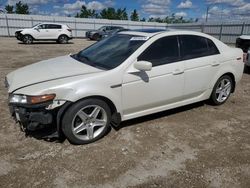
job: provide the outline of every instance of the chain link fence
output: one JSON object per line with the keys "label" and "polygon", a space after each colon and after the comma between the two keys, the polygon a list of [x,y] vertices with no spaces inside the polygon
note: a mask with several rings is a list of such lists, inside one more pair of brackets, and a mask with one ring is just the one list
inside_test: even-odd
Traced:
{"label": "chain link fence", "polygon": [[246,34],[250,34],[250,20],[246,21],[242,21],[227,23],[216,22],[200,23],[176,24],[172,24],[149,22],[137,22],[126,20],[117,20],[95,19],[64,17],[51,16],[31,15],[5,14],[0,14],[0,36],[14,36],[16,30],[18,29],[31,27],[36,24],[43,22],[59,23],[66,24],[73,30],[73,37],[85,37],[85,32],[91,30],[100,28],[101,26],[110,25],[117,26],[121,26],[128,29],[142,29],[146,28],[167,29],[165,28],[175,29],[190,30],[202,32],[209,34],[217,38],[226,43],[235,43],[236,38],[241,35]]}

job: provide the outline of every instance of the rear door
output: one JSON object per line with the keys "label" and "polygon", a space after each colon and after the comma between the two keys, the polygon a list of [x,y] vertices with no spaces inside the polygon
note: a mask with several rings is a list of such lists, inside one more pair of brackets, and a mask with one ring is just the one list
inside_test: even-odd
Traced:
{"label": "rear door", "polygon": [[62,26],[57,24],[48,24],[48,29],[47,27],[48,33],[48,39],[57,39],[59,35],[59,34],[62,30]]}
{"label": "rear door", "polygon": [[179,35],[181,46],[181,56],[184,63],[185,80],[184,89],[184,98],[192,98],[196,97],[200,95],[207,90],[210,86],[210,82],[214,77],[219,68],[220,63],[218,60],[219,52],[217,48],[211,40],[204,37],[193,35]]}

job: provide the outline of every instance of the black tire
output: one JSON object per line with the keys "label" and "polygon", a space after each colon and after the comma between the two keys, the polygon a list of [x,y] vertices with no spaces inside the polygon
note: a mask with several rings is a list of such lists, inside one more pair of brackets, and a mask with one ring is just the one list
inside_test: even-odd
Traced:
{"label": "black tire", "polygon": [[[212,105],[220,105],[226,102],[230,96],[230,95],[232,92],[234,85],[233,81],[231,77],[227,75],[223,75],[223,76],[219,78],[214,87],[210,98],[210,103],[211,101]],[[226,85],[224,89],[223,90],[222,83],[222,82],[227,83],[229,84],[227,89],[226,90]],[[224,91],[224,95],[223,93]],[[221,98],[220,96],[221,94]]]}
{"label": "black tire", "polygon": [[67,44],[69,39],[68,36],[64,35],[60,35],[58,38],[57,42],[60,44]]}
{"label": "black tire", "polygon": [[24,35],[22,40],[24,44],[32,44],[33,42],[33,37],[29,35]]}
{"label": "black tire", "polygon": [[100,39],[100,35],[97,33],[93,35],[92,38],[92,39],[97,41],[98,40]]}
{"label": "black tire", "polygon": [[[104,101],[97,99],[87,99],[78,102],[71,106],[66,112],[62,120],[62,130],[69,142],[76,145],[87,144],[94,142],[99,139],[103,137],[107,132],[109,130],[111,118],[111,112],[109,107]],[[86,118],[85,114],[86,116],[90,111],[90,115],[94,112],[97,107],[101,110],[97,113],[99,113],[94,121],[98,119],[99,122],[104,121],[105,122],[103,126],[102,125],[99,129],[97,125],[92,125],[91,124],[91,117]],[[79,129],[80,130],[82,128],[77,128],[81,126],[82,125],[83,130],[82,130],[78,133],[77,134],[75,129]],[[92,126],[92,135],[90,138],[89,130],[91,126]],[[82,112],[83,112],[84,121],[83,121],[81,116]],[[98,117],[101,118],[101,119],[96,118]],[[92,110],[91,108],[93,108],[93,112]],[[104,112],[106,113],[104,116]],[[105,120],[101,120],[102,118]],[[94,124],[93,121],[92,124]]]}

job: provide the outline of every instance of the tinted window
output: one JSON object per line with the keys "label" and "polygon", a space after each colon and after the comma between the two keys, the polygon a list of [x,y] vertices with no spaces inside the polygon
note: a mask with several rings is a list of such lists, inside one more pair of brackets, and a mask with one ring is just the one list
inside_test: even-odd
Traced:
{"label": "tinted window", "polygon": [[111,30],[111,28],[112,27],[108,26],[104,29],[107,30]]}
{"label": "tinted window", "polygon": [[166,37],[159,39],[149,46],[138,58],[138,60],[143,60],[151,62],[153,66],[156,66],[174,62],[178,61],[180,59],[179,56],[178,40],[177,36],[169,36],[171,37]]}
{"label": "tinted window", "polygon": [[184,36],[180,36],[181,40],[181,49],[182,59],[188,59],[195,58],[212,55],[220,53],[219,52],[217,48],[211,40],[204,37],[197,36],[191,35],[182,35]]}
{"label": "tinted window", "polygon": [[44,24],[40,25],[37,27],[40,29],[46,29],[46,25]]}
{"label": "tinted window", "polygon": [[46,25],[48,26],[48,29],[61,29],[63,27],[61,25],[51,24]]}
{"label": "tinted window", "polygon": [[73,55],[72,57],[82,62],[90,65],[99,67],[107,69],[111,69],[116,67],[120,65],[122,63],[135,51],[146,41],[144,40],[132,40],[132,38],[136,36],[130,35],[119,35],[119,34],[107,38],[100,41],[85,49],[77,54]]}
{"label": "tinted window", "polygon": [[209,51],[209,55],[213,55],[218,54],[220,53],[218,49],[212,40],[208,39],[207,39]]}

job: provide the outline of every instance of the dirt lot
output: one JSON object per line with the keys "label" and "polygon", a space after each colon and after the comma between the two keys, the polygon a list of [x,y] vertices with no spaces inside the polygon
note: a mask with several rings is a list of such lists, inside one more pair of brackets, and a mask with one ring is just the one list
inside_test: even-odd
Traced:
{"label": "dirt lot", "polygon": [[3,83],[5,75],[16,68],[49,58],[77,51],[93,43],[83,39],[73,40],[73,43],[66,45],[60,45],[53,43],[41,43],[30,45],[19,44],[14,38],[0,38],[0,79],[0,111],[1,115],[0,128],[0,187],[124,187],[243,187],[250,187],[250,74],[244,74],[243,78],[234,93],[226,104],[216,107],[201,103],[195,104],[122,123],[121,129],[117,131],[113,130],[101,140],[90,145],[78,146],[71,145],[66,141],[62,143],[49,142],[31,137],[26,138],[9,115],[7,103],[7,94]]}

